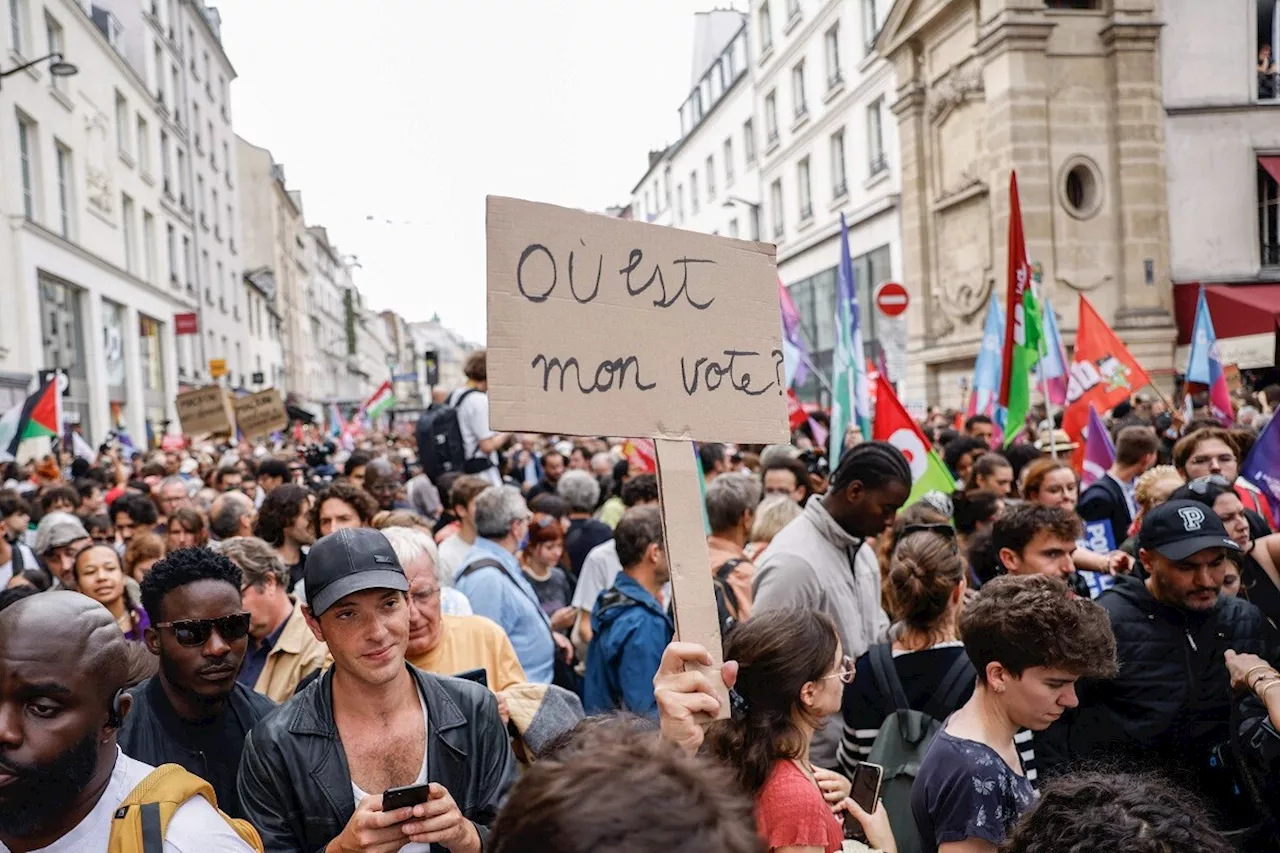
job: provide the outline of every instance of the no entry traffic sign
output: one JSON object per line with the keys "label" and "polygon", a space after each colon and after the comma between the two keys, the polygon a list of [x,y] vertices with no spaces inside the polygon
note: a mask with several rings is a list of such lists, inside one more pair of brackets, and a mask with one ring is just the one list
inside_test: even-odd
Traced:
{"label": "no entry traffic sign", "polygon": [[905,313],[909,304],[908,292],[904,286],[895,282],[885,282],[878,286],[875,291],[874,300],[877,310],[886,317],[897,317]]}

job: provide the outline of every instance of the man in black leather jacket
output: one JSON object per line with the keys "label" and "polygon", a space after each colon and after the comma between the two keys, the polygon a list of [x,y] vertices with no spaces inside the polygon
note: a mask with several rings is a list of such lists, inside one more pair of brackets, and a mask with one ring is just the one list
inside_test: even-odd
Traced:
{"label": "man in black leather jacket", "polygon": [[1148,574],[1146,581],[1124,576],[1097,601],[1110,615],[1121,668],[1114,679],[1081,685],[1078,708],[1035,739],[1036,759],[1051,773],[1069,763],[1100,761],[1124,771],[1158,770],[1215,805],[1223,818],[1240,817],[1240,801],[1231,799],[1232,781],[1221,765],[1228,740],[1232,694],[1224,654],[1229,648],[1277,660],[1275,634],[1257,606],[1220,593],[1229,562],[1239,550],[1211,509],[1195,501],[1172,500],[1146,514],[1139,537],[1139,556]]}
{"label": "man in black leather jacket", "polygon": [[[265,718],[247,738],[237,785],[247,817],[259,831],[267,851],[358,851],[403,840],[461,853],[478,853],[486,847],[491,822],[515,777],[515,763],[493,693],[477,683],[427,674],[405,663],[409,626],[405,576],[387,539],[375,529],[341,529],[315,543],[307,563],[308,625],[327,644],[335,662],[331,669]],[[384,811],[382,792],[394,787],[430,785],[426,792],[409,800],[418,804]]]}

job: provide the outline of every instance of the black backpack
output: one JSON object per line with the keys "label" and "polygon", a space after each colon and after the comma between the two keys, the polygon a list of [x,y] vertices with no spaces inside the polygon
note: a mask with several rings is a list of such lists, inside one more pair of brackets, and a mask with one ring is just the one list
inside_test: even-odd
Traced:
{"label": "black backpack", "polygon": [[432,482],[438,482],[441,475],[448,473],[463,473],[467,467],[468,460],[459,422],[457,408],[471,394],[478,389],[467,389],[460,394],[452,395],[446,403],[434,404],[419,418],[415,430],[419,461],[423,471]]}

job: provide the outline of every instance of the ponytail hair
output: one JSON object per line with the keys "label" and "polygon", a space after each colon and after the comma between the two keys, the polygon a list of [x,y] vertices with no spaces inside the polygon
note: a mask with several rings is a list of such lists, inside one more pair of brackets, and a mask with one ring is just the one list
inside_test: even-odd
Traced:
{"label": "ponytail hair", "polygon": [[812,610],[780,610],[763,612],[736,626],[726,642],[725,657],[740,664],[734,692],[737,696],[733,718],[712,723],[707,730],[705,745],[706,752],[730,768],[744,794],[753,797],[761,790],[776,761],[799,757],[804,751],[803,735],[795,723],[795,715],[804,713],[800,695],[805,684],[822,679],[831,669],[840,643],[835,624],[827,615]]}

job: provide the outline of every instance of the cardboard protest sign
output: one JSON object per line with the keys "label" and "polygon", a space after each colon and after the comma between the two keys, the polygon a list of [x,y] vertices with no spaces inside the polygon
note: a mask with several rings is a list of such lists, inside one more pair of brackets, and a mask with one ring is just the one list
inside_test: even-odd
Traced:
{"label": "cardboard protest sign", "polygon": [[272,433],[283,431],[288,427],[289,419],[283,402],[278,391],[273,387],[257,393],[238,398],[233,402],[237,426],[246,438],[253,439],[268,436]]}
{"label": "cardboard protest sign", "polygon": [[544,204],[492,196],[487,199],[488,381],[490,427],[496,430],[655,439],[667,558],[670,565],[678,638],[705,645],[714,660],[706,675],[720,688],[722,716],[728,714],[727,692],[720,680],[721,643],[704,528],[698,468],[690,440],[777,444],[789,440],[774,247],[575,211]]}
{"label": "cardboard protest sign", "polygon": [[174,401],[183,432],[187,435],[192,436],[210,433],[231,433],[231,414],[224,389],[220,386],[212,385],[178,395]]}
{"label": "cardboard protest sign", "polygon": [[770,245],[707,235],[506,198],[488,197],[488,357],[490,421],[494,428],[570,434],[771,443],[787,440],[783,355],[777,293],[775,249]]}

